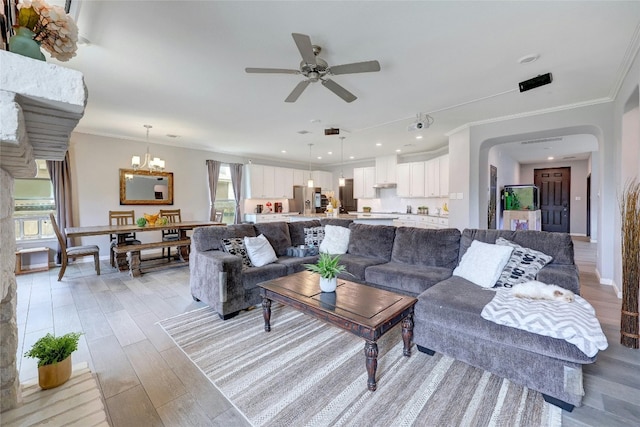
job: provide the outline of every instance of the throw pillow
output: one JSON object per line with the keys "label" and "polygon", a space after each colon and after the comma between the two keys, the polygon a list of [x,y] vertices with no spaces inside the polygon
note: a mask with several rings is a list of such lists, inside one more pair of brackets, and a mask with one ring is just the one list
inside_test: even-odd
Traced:
{"label": "throw pillow", "polygon": [[226,239],[221,239],[222,245],[224,251],[232,255],[238,256],[242,258],[243,269],[250,267],[252,267],[251,261],[247,253],[243,238],[228,238]]}
{"label": "throw pillow", "polygon": [[305,240],[305,246],[310,247],[319,247],[325,236],[325,230],[323,226],[316,227],[304,228]]}
{"label": "throw pillow", "polygon": [[512,247],[513,251],[508,261],[495,285],[497,287],[505,287],[510,288],[516,284],[536,280],[538,271],[547,264],[552,261],[553,257],[532,249],[524,247],[501,237],[496,240],[497,245]]}
{"label": "throw pillow", "polygon": [[494,286],[509,259],[514,248],[507,246],[502,246],[493,244],[489,244],[474,240],[463,256],[458,266],[454,270],[452,274],[466,279],[482,287],[489,288]]}
{"label": "throw pillow", "polygon": [[325,236],[321,243],[319,248],[320,252],[323,252],[331,254],[344,254],[347,252],[350,234],[351,230],[345,227],[326,225],[325,228]]}
{"label": "throw pillow", "polygon": [[256,267],[260,267],[277,261],[277,257],[273,248],[266,237],[262,233],[257,237],[244,237],[244,243],[252,265]]}

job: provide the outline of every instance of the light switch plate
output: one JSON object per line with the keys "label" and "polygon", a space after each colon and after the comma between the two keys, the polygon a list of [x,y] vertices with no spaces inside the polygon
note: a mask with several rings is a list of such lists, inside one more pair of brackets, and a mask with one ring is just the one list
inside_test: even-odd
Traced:
{"label": "light switch plate", "polygon": [[457,193],[457,197],[456,197],[457,199],[462,200],[463,198],[463,193]]}

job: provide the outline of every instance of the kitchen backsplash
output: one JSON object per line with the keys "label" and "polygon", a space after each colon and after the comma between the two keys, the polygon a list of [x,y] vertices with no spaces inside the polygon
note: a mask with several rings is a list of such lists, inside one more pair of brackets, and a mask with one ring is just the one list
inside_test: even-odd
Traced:
{"label": "kitchen backsplash", "polygon": [[430,214],[435,214],[437,208],[442,209],[444,204],[449,204],[449,198],[401,198],[396,195],[396,189],[392,188],[388,189],[381,189],[377,190],[380,197],[372,199],[358,199],[358,211],[362,211],[363,206],[369,206],[373,212],[398,212],[405,213],[408,205],[412,206],[412,213],[418,213],[418,206],[428,206]]}

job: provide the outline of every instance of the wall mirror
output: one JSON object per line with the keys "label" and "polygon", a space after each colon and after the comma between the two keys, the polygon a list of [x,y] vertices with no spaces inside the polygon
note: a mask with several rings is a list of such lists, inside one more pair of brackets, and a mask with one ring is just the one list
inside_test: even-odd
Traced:
{"label": "wall mirror", "polygon": [[159,172],[142,170],[124,169],[119,169],[120,205],[173,205],[173,173],[169,172]]}

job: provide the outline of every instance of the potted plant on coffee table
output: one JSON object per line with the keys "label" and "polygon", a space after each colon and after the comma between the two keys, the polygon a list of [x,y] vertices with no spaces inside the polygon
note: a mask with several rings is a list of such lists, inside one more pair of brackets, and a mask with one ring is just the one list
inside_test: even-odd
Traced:
{"label": "potted plant on coffee table", "polygon": [[72,332],[61,336],[57,337],[49,333],[43,337],[39,339],[25,355],[26,357],[38,359],[38,372],[39,386],[43,389],[48,389],[60,386],[66,382],[71,376],[71,353],[77,349],[78,343],[81,333]]}
{"label": "potted plant on coffee table", "polygon": [[320,275],[320,287],[322,292],[334,292],[337,286],[337,276],[343,272],[351,274],[345,271],[346,267],[340,264],[339,265],[340,255],[333,256],[327,253],[321,252],[318,260],[316,264],[304,264],[305,268],[310,271]]}

